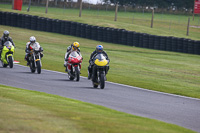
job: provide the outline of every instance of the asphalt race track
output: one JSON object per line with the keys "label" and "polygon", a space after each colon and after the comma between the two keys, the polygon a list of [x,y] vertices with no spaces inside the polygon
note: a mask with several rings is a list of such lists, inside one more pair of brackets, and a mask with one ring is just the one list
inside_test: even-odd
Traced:
{"label": "asphalt race track", "polygon": [[[0,65],[0,84],[31,90],[39,91],[57,95],[69,98],[80,100],[86,102],[104,106],[113,109],[135,115],[140,116],[151,118],[178,125],[195,131],[200,132],[200,99],[191,98],[179,96],[163,93],[153,91],[149,91],[144,89],[123,85],[107,82],[106,83],[105,89],[93,88],[92,86],[92,82],[85,77],[81,77],[79,82],[69,80],[67,74],[59,72],[51,71],[42,69],[41,74],[31,73],[29,68],[24,66],[16,65],[16,63],[12,69],[8,68],[3,68]],[[8,80],[11,81],[13,82],[8,82]]]}

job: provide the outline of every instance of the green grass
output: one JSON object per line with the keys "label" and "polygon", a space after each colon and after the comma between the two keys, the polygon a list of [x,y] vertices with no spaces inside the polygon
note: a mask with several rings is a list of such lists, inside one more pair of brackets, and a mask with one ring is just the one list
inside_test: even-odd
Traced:
{"label": "green grass", "polygon": [[199,26],[200,24],[199,20],[199,16],[195,16],[195,20],[193,21],[192,22],[192,16],[183,15],[163,14],[155,14],[154,19],[154,28],[150,28],[151,22],[151,13],[147,13],[127,12],[119,12],[118,15],[118,19],[116,23],[114,20],[114,11],[103,11],[93,10],[83,9],[82,15],[81,19],[78,15],[79,15],[79,10],[75,9],[50,8],[48,10],[48,14],[45,14],[45,7],[41,7],[31,6],[30,12],[26,12],[27,6],[28,5],[23,5],[22,10],[23,11],[17,11],[11,10],[11,5],[1,4],[0,7],[0,11],[7,11],[35,15],[45,17],[58,19],[74,21],[82,23],[86,23],[92,25],[96,25],[106,27],[110,27],[124,29],[138,32],[151,34],[156,35],[169,36],[173,36],[183,38],[189,38],[195,40],[199,40],[200,36],[199,31],[200,33],[200,28],[192,28],[191,26],[189,36],[186,36],[187,28],[188,17],[190,17],[191,19],[191,25],[194,26]]}
{"label": "green grass", "polygon": [[169,124],[155,120],[139,117],[124,113],[109,109],[104,107],[83,102],[45,93],[21,89],[0,85],[0,132],[3,133],[11,132],[26,133],[59,133],[57,132],[64,133],[133,133],[174,133],[193,133],[193,131],[171,124]]}
{"label": "green grass", "polygon": [[82,55],[84,59],[82,65],[81,75],[87,77],[87,68],[89,64],[88,62],[90,54],[95,50],[96,45],[101,44],[103,45],[105,50],[108,54],[111,61],[110,64],[110,69],[107,76],[108,81],[110,81],[129,85],[148,89],[153,90],[175,94],[187,96],[196,98],[200,98],[200,64],[199,55],[195,55],[179,53],[153,50],[120,45],[89,40],[88,39],[80,38],[58,34],[43,32],[29,30],[5,26],[0,26],[0,34],[6,29],[10,31],[10,34],[17,46],[15,57],[16,60],[20,61],[22,65],[26,65],[24,59],[26,43],[33,34],[44,49],[44,57],[42,61],[43,65],[43,69],[55,70],[56,71],[64,72],[63,62],[64,60],[64,55],[68,46],[75,41],[79,41]]}

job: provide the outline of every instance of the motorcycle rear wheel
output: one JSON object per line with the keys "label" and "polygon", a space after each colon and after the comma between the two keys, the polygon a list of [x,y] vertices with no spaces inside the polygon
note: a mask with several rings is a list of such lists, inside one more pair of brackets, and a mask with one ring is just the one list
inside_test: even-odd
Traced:
{"label": "motorcycle rear wheel", "polygon": [[2,65],[3,67],[7,67],[7,64],[4,64],[2,60],[1,63],[2,61]]}
{"label": "motorcycle rear wheel", "polygon": [[94,82],[93,83],[93,87],[96,88],[99,86]]}
{"label": "motorcycle rear wheel", "polygon": [[9,63],[9,67],[12,68],[13,68],[13,60],[12,56],[10,56],[8,57]]}
{"label": "motorcycle rear wheel", "polygon": [[31,61],[30,64],[30,69],[32,73],[35,73],[36,67],[35,69],[34,62]]}

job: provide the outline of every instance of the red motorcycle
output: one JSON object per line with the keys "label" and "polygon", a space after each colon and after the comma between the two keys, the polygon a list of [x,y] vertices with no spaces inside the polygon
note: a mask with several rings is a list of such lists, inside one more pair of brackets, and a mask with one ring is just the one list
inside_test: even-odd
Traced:
{"label": "red motorcycle", "polygon": [[66,67],[67,67],[68,76],[70,80],[72,80],[76,79],[76,81],[79,81],[80,77],[80,73],[82,60],[83,59],[81,55],[79,55],[76,51],[72,51],[69,56],[68,58],[68,62]]}

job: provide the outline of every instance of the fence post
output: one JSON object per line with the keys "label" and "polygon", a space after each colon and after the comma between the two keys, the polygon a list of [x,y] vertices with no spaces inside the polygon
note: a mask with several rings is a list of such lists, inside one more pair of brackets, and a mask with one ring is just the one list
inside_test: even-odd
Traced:
{"label": "fence post", "polygon": [[152,15],[151,24],[151,28],[153,28],[153,24],[154,14],[154,7],[152,10]]}
{"label": "fence post", "polygon": [[47,14],[48,10],[48,6],[49,0],[47,0],[46,3],[46,9],[45,13]]}
{"label": "fence post", "polygon": [[27,13],[28,12],[30,11],[31,1],[32,0],[29,0],[29,5],[27,9]]}
{"label": "fence post", "polygon": [[117,21],[117,15],[118,7],[118,3],[116,3],[115,14],[115,20],[113,21]]}
{"label": "fence post", "polygon": [[82,0],[80,0],[80,6],[79,17],[81,17],[82,11]]}
{"label": "fence post", "polygon": [[189,36],[189,32],[190,20],[190,16],[188,19],[187,32],[187,34],[185,35]]}
{"label": "fence post", "polygon": [[12,0],[12,9],[14,9],[14,0]]}

